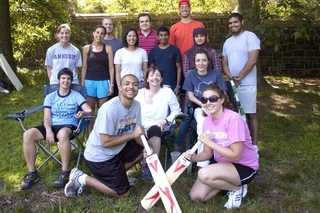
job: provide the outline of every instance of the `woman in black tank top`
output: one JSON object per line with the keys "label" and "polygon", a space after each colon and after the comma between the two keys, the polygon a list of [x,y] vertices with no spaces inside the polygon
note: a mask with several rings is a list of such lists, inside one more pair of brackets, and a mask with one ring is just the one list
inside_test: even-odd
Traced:
{"label": "woman in black tank top", "polygon": [[[113,55],[113,51],[111,46],[103,44],[102,41],[106,33],[105,26],[99,25],[94,28],[93,33],[93,42],[90,44],[83,47],[83,57],[82,76],[81,83],[86,86],[87,90],[87,101],[94,113],[96,104],[98,109],[100,106],[108,100],[108,96],[113,95],[114,83],[114,74]],[[89,127],[89,132],[91,132],[93,125],[93,121],[91,121]]]}

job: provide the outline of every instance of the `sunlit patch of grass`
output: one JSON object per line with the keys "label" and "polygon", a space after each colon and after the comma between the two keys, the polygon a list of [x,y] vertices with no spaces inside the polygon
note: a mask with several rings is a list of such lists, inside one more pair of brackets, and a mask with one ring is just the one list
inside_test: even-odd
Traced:
{"label": "sunlit patch of grass", "polygon": [[17,76],[23,85],[28,87],[29,86],[44,85],[49,83],[47,72],[45,67],[43,67],[39,69],[32,69],[22,68],[18,68],[17,72]]}
{"label": "sunlit patch of grass", "polygon": [[[278,88],[270,91],[259,91],[258,98],[258,117],[260,125],[258,143],[260,150],[260,168],[257,176],[249,186],[248,194],[243,200],[239,209],[229,211],[223,207],[227,199],[227,191],[222,191],[215,197],[205,203],[191,201],[188,194],[198,174],[187,175],[183,173],[172,187],[183,212],[262,212],[266,213],[281,212],[316,212],[320,207],[319,193],[320,189],[320,170],[318,169],[320,162],[319,149],[320,125],[319,106],[320,94],[319,79],[299,79],[284,77],[275,77],[267,76],[268,82]],[[62,190],[52,189],[52,183],[57,177],[61,168],[55,161],[49,161],[43,168],[39,170],[40,180],[33,188],[27,191],[20,190],[20,185],[27,170],[22,150],[22,130],[17,121],[6,118],[7,114],[20,111],[43,103],[43,82],[32,78],[21,91],[14,91],[7,95],[0,94],[2,102],[0,106],[0,140],[2,144],[0,151],[0,171],[2,175],[0,182],[0,199],[1,205],[0,210],[4,212],[96,212],[110,213],[119,212],[148,212],[140,206],[140,201],[155,183],[148,181],[140,180],[140,166],[134,167],[128,176],[138,178],[137,184],[131,188],[131,195],[126,198],[116,199],[101,193],[86,186],[82,195],[78,197],[66,198]],[[44,113],[40,110],[37,114],[28,116],[25,120],[27,128],[40,124]],[[160,200],[149,212],[154,213],[164,212],[163,205]],[[83,159],[80,164],[81,169],[90,174]],[[76,152],[72,154],[71,167],[75,164]],[[37,164],[46,157],[41,151]],[[29,76],[25,76],[23,81],[28,81]],[[47,80],[47,76],[43,75],[43,80]],[[27,72],[19,74],[24,76]],[[163,160],[163,154],[159,158]]]}

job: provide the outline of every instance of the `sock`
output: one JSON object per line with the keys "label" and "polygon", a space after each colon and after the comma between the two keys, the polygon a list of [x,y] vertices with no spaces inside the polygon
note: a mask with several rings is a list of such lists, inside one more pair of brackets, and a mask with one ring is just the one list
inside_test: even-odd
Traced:
{"label": "sock", "polygon": [[86,184],[85,180],[88,175],[86,174],[82,174],[82,175],[78,177],[78,181],[82,186],[86,185]]}

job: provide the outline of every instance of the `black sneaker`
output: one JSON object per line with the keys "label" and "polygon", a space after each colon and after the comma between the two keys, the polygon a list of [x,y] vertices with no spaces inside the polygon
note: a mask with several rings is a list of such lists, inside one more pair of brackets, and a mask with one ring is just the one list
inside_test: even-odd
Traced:
{"label": "black sneaker", "polygon": [[148,163],[142,163],[141,166],[142,171],[142,175],[141,179],[144,180],[153,180],[153,178],[151,174],[150,170],[147,164]]}
{"label": "black sneaker", "polygon": [[21,190],[22,188],[23,190],[31,188],[33,185],[39,181],[39,177],[37,172],[29,172],[26,176],[25,174],[24,180],[21,186]]}
{"label": "black sneaker", "polygon": [[61,171],[57,179],[55,180],[53,184],[53,188],[64,188],[67,183],[68,183],[69,179],[70,171]]}

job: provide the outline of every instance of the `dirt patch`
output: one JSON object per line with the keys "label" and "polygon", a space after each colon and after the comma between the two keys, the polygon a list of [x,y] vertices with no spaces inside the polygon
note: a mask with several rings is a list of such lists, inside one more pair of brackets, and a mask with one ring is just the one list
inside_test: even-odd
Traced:
{"label": "dirt patch", "polygon": [[62,202],[66,198],[64,194],[63,189],[55,190],[48,192],[45,185],[41,183],[38,183],[30,189],[21,191],[14,191],[12,196],[8,196],[0,197],[0,210],[3,212],[42,212],[49,207],[54,204]]}

